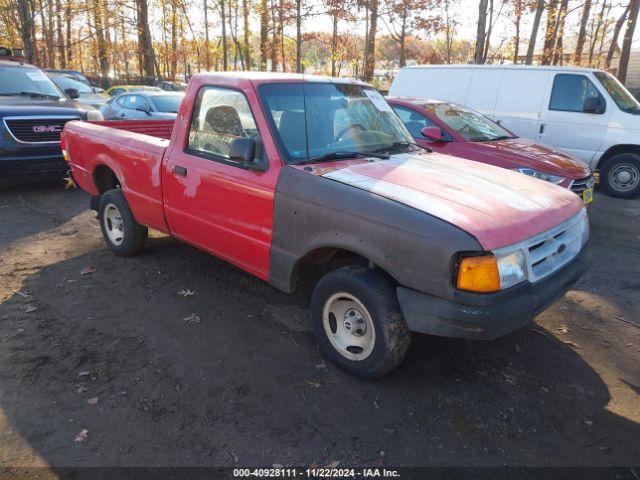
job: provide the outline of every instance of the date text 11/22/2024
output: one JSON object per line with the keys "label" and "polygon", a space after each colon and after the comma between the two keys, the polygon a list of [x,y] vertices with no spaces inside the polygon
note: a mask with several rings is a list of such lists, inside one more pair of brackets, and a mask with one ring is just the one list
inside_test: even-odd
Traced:
{"label": "date text 11/22/2024", "polygon": [[324,467],[305,468],[283,467],[281,468],[261,468],[247,469],[239,468],[233,469],[233,477],[238,478],[329,478],[399,478],[400,474],[397,470],[384,468],[334,468]]}

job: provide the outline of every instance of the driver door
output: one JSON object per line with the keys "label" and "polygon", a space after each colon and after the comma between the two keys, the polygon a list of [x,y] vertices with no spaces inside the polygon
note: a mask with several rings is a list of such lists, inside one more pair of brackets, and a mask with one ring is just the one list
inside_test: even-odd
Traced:
{"label": "driver door", "polygon": [[[265,173],[244,168],[242,164],[230,159],[230,146],[234,139],[246,137],[256,140],[256,156],[265,154],[256,121],[245,95],[237,90],[205,85],[198,93],[188,129],[188,136],[183,147],[176,144],[163,167],[163,189],[165,197],[165,211],[172,233],[183,240],[224,259],[263,279],[268,279],[270,246],[272,233],[274,190],[279,170],[271,165]],[[255,96],[252,104],[258,104]]]}

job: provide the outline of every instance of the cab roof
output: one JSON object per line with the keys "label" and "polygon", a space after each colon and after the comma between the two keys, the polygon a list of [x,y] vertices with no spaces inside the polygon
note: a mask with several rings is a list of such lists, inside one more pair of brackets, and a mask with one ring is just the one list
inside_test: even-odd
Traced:
{"label": "cab roof", "polygon": [[319,82],[360,85],[365,87],[369,84],[356,80],[323,76],[292,73],[249,71],[234,71],[232,72],[212,72],[200,73],[193,76],[192,81],[199,84],[216,83],[228,85],[242,86],[247,83],[255,85],[267,83],[273,83],[286,82],[290,83]]}

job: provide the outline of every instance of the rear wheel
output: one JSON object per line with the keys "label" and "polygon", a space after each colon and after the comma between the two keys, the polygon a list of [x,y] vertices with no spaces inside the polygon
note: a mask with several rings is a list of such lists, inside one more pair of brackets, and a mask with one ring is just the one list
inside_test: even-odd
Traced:
{"label": "rear wheel", "polygon": [[99,204],[99,217],[102,233],[106,243],[113,252],[119,256],[130,256],[139,253],[144,247],[148,234],[148,229],[136,221],[131,212],[123,193],[120,189],[113,189],[106,192],[101,196]]}
{"label": "rear wheel", "polygon": [[622,198],[632,198],[640,195],[640,155],[631,153],[621,153],[613,156],[606,160],[600,171],[600,182],[604,190],[611,196]]}
{"label": "rear wheel", "polygon": [[397,302],[395,285],[382,272],[362,267],[344,267],[325,275],[318,283],[312,295],[311,308],[312,321],[316,336],[323,353],[340,368],[357,377],[364,378],[374,378],[379,377],[395,369],[405,359],[410,343],[410,334]]}

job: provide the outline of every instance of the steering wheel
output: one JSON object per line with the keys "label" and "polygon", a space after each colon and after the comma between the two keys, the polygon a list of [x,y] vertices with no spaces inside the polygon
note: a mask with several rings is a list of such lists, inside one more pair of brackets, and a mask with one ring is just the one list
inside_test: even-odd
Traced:
{"label": "steering wheel", "polygon": [[353,130],[359,129],[364,132],[366,132],[366,129],[360,124],[352,124],[342,129],[335,137],[336,141],[339,141],[343,139],[343,137],[348,131]]}

